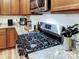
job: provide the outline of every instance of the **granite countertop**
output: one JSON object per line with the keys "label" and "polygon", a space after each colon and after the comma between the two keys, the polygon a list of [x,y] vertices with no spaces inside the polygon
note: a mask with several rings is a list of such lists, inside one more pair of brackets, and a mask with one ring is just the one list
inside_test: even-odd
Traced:
{"label": "granite countertop", "polygon": [[[28,54],[29,58],[30,59],[79,59],[79,51],[78,51],[74,49],[71,51],[66,51],[63,49],[63,45],[59,45],[57,46],[51,47],[46,49],[35,52]],[[12,26],[8,26],[6,22],[5,24],[0,25],[0,28],[15,28],[19,36],[20,35],[25,33],[29,33],[27,32],[34,30],[25,26],[22,26],[17,23],[16,23]]]}
{"label": "granite countertop", "polygon": [[[24,34],[30,32],[28,31],[32,31],[32,28],[30,28],[26,26],[20,25],[18,23],[14,23],[14,25],[12,26],[8,26],[8,24],[6,23],[2,23],[0,26],[0,28],[15,28],[17,32],[18,35]],[[28,30],[25,30],[26,29]]]}
{"label": "granite countertop", "polygon": [[27,56],[29,56],[29,59],[79,59],[79,52],[78,51],[74,49],[71,51],[66,51],[63,49],[63,45],[59,45],[57,46],[51,47],[43,50],[32,53],[31,53]]}

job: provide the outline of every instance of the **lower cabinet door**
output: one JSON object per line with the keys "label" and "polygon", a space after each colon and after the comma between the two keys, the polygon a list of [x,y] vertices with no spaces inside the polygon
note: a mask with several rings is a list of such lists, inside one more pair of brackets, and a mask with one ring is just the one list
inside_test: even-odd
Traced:
{"label": "lower cabinet door", "polygon": [[4,34],[0,34],[0,49],[5,49],[6,47],[6,35]]}
{"label": "lower cabinet door", "polygon": [[5,49],[6,47],[6,37],[7,39],[6,34],[6,29],[4,28],[5,29],[1,28],[0,31],[0,49]]}
{"label": "lower cabinet door", "polygon": [[7,30],[7,48],[11,47],[15,47],[16,45],[16,36],[15,29],[14,28],[10,28],[8,29]]}

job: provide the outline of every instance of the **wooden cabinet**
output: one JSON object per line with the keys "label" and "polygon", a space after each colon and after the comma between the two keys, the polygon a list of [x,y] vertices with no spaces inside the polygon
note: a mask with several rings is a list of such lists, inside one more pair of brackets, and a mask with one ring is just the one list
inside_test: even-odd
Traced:
{"label": "wooden cabinet", "polygon": [[15,28],[8,28],[7,31],[7,48],[11,47],[15,47],[16,45],[16,33]]}
{"label": "wooden cabinet", "polygon": [[30,14],[31,13],[30,8],[30,0],[27,0],[27,4],[26,2],[27,6],[27,14]]}
{"label": "wooden cabinet", "polygon": [[0,0],[0,15],[25,15],[30,14],[30,0]]}
{"label": "wooden cabinet", "polygon": [[16,45],[17,34],[15,28],[2,28],[4,29],[0,29],[0,49],[11,48],[11,47],[15,47]]}
{"label": "wooden cabinet", "polygon": [[11,15],[19,15],[19,0],[11,0]]}
{"label": "wooden cabinet", "polygon": [[64,11],[69,10],[67,11],[72,10],[70,11],[75,10],[73,11],[78,10],[79,10],[79,0],[67,0],[69,1],[65,0],[51,0],[51,11]]}
{"label": "wooden cabinet", "polygon": [[0,49],[6,48],[6,29],[0,29]]}
{"label": "wooden cabinet", "polygon": [[2,0],[0,0],[0,15],[1,13],[1,8]]}
{"label": "wooden cabinet", "polygon": [[0,1],[1,3],[1,13],[0,14],[5,15],[11,14],[10,13],[10,1],[12,0],[2,0]]}
{"label": "wooden cabinet", "polygon": [[20,14],[23,15],[30,14],[30,0],[20,0]]}

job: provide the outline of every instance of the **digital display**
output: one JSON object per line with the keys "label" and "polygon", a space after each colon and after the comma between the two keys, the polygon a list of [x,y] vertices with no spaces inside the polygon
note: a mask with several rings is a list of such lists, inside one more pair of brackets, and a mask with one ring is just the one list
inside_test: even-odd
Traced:
{"label": "digital display", "polygon": [[51,29],[51,25],[47,24],[45,24],[45,28],[47,29]]}

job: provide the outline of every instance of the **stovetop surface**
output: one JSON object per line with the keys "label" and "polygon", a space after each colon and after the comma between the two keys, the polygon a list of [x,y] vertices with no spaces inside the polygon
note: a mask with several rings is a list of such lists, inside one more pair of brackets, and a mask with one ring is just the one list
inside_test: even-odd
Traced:
{"label": "stovetop surface", "polygon": [[20,35],[18,41],[17,47],[20,49],[22,49],[24,52],[24,54],[30,53],[44,49],[55,46],[60,44],[60,42],[52,38],[51,38],[40,32],[30,32],[32,33],[24,34]]}

